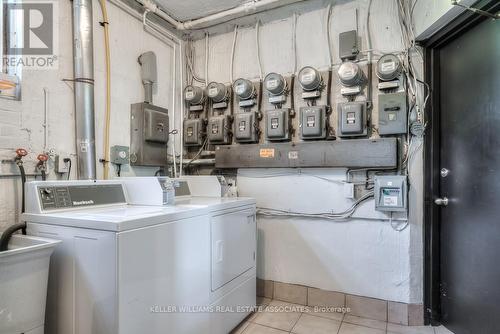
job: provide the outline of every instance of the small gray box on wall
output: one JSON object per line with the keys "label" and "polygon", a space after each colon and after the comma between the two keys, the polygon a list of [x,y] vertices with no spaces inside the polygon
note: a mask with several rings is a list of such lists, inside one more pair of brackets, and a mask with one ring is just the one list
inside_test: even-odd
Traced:
{"label": "small gray box on wall", "polygon": [[396,92],[398,93],[379,94],[379,135],[403,134],[407,132],[407,109],[406,92]]}
{"label": "small gray box on wall", "polygon": [[167,162],[167,145],[169,137],[169,118],[167,109],[146,103],[131,104],[131,133],[130,164],[133,166],[164,166]]}
{"label": "small gray box on wall", "polygon": [[300,135],[303,140],[312,139],[323,139],[327,136],[326,123],[326,106],[314,106],[310,107],[300,107]]}
{"label": "small gray box on wall", "polygon": [[258,141],[258,139],[255,126],[257,118],[255,112],[243,112],[235,114],[234,129],[234,134],[236,142],[254,142]]}
{"label": "small gray box on wall", "polygon": [[287,109],[276,109],[267,111],[265,119],[266,127],[266,139],[270,141],[283,141],[290,140],[290,109],[286,108]]}
{"label": "small gray box on wall", "polygon": [[346,137],[363,136],[367,134],[367,123],[366,106],[366,102],[346,102],[338,105],[338,135],[341,137]]}
{"label": "small gray box on wall", "polygon": [[231,119],[229,115],[221,115],[219,116],[213,116],[209,118],[207,129],[208,139],[211,144],[231,144],[231,133],[230,129],[231,123]]}
{"label": "small gray box on wall", "polygon": [[187,146],[200,146],[203,142],[203,124],[204,120],[200,118],[194,119],[188,119],[184,120],[184,127],[183,129],[184,133],[183,138],[184,136],[184,144]]}
{"label": "small gray box on wall", "polygon": [[396,175],[375,175],[374,180],[375,210],[379,211],[406,211],[407,207],[407,181],[406,176]]}

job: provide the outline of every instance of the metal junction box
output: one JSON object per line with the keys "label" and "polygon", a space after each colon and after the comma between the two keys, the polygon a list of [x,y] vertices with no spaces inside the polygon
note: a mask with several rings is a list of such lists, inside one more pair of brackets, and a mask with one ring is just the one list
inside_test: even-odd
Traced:
{"label": "metal junction box", "polygon": [[249,143],[258,141],[258,129],[256,125],[258,121],[258,118],[255,112],[244,112],[235,114],[234,128],[234,132],[235,141],[242,143]]}
{"label": "metal junction box", "polygon": [[286,141],[290,140],[290,109],[286,108],[287,109],[276,109],[267,111],[265,119],[266,127],[266,139],[270,141]]}
{"label": "metal junction box", "polygon": [[146,103],[131,104],[131,136],[130,159],[131,165],[136,166],[164,166],[167,162],[167,145],[169,137],[169,118],[167,109]]}
{"label": "metal junction box", "polygon": [[379,211],[406,211],[407,207],[407,181],[406,176],[394,175],[375,175],[374,180],[375,210]]}
{"label": "metal junction box", "polygon": [[207,131],[208,139],[210,144],[231,144],[231,115],[220,115],[218,116],[213,116],[209,118],[207,127]]}
{"label": "metal junction box", "polygon": [[184,134],[183,133],[184,143],[187,146],[199,146],[203,144],[204,136],[204,120],[200,118],[193,119],[185,119],[183,128]]}
{"label": "metal junction box", "polygon": [[363,136],[367,135],[367,121],[366,102],[348,102],[344,103],[340,103],[338,106],[338,135],[341,137],[348,137]]}
{"label": "metal junction box", "polygon": [[405,134],[407,131],[407,111],[406,92],[401,92],[384,94],[379,94],[379,135]]}
{"label": "metal junction box", "polygon": [[326,120],[327,115],[326,110],[326,106],[313,106],[309,107],[300,107],[300,122],[299,126],[301,139],[305,140],[312,139],[322,139],[326,138],[327,132],[325,119]]}

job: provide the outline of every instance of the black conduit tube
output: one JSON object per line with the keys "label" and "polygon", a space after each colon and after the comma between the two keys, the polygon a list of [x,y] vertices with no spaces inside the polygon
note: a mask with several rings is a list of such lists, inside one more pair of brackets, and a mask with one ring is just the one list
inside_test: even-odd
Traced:
{"label": "black conduit tube", "polygon": [[24,213],[25,211],[25,190],[26,176],[25,172],[24,167],[22,164],[18,164],[19,169],[20,171],[22,183],[22,202],[21,213]]}
{"label": "black conduit tube", "polygon": [[10,240],[12,235],[18,230],[22,230],[23,234],[26,234],[26,222],[16,224],[9,227],[4,231],[0,237],[0,252],[2,252],[8,250],[8,244]]}

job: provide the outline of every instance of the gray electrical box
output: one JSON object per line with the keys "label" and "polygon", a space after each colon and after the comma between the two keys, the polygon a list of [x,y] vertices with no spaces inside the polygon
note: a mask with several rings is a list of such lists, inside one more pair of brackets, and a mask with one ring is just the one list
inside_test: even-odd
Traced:
{"label": "gray electrical box", "polygon": [[270,141],[285,141],[290,140],[290,109],[286,108],[287,109],[276,109],[270,110],[266,112],[265,120],[266,126],[266,139]]}
{"label": "gray electrical box", "polygon": [[233,131],[236,142],[245,143],[258,142],[258,134],[256,126],[258,118],[255,112],[242,112],[235,115],[234,126],[234,131]]}
{"label": "gray electrical box", "polygon": [[326,106],[313,106],[309,107],[300,107],[300,122],[299,126],[301,139],[305,140],[312,139],[322,139],[326,138],[327,132],[325,119],[326,120],[327,115],[326,110]]}
{"label": "gray electrical box", "polygon": [[407,207],[407,181],[406,176],[394,175],[375,175],[374,180],[375,210],[379,211],[406,211]]}
{"label": "gray electrical box", "polygon": [[185,119],[183,128],[184,134],[183,133],[184,143],[187,146],[199,146],[203,144],[204,136],[203,137],[204,131],[204,120],[200,118],[193,119]]}
{"label": "gray electrical box", "polygon": [[378,107],[379,105],[379,134],[382,135],[403,134],[407,132],[407,107],[406,94],[403,90],[403,92],[390,93],[386,94],[379,94]]}
{"label": "gray electrical box", "polygon": [[207,128],[207,132],[209,143],[214,144],[231,144],[231,116],[227,115],[220,115],[218,116],[214,116],[210,117],[208,123]]}
{"label": "gray electrical box", "polygon": [[115,145],[110,148],[110,162],[114,164],[118,164],[122,165],[125,164],[129,164],[130,160],[130,153],[129,148],[130,147],[126,146]]}
{"label": "gray electrical box", "polygon": [[347,102],[338,104],[338,135],[341,137],[349,137],[362,136],[367,135],[367,121],[366,102]]}
{"label": "gray electrical box", "polygon": [[358,46],[357,35],[356,29],[351,31],[347,31],[339,34],[339,55],[342,60],[351,60],[356,58],[359,52]]}
{"label": "gray electrical box", "polygon": [[136,166],[164,166],[167,162],[167,145],[169,137],[169,121],[168,110],[148,103],[131,104],[131,136],[130,159],[131,165]]}

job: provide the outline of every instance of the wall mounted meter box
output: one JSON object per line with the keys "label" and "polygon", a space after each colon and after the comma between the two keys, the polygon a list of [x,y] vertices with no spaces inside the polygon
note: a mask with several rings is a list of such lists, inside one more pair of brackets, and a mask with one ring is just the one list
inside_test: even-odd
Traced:
{"label": "wall mounted meter box", "polygon": [[259,129],[257,125],[259,120],[259,115],[255,112],[240,112],[235,115],[234,124],[234,130],[233,130],[235,141],[241,143],[253,143],[258,142],[259,138]]}
{"label": "wall mounted meter box", "polygon": [[299,85],[302,90],[302,94],[301,95],[302,99],[315,99],[319,98],[324,87],[324,82],[323,75],[316,69],[310,66],[305,66],[299,71],[298,76]]}
{"label": "wall mounted meter box", "polygon": [[131,104],[131,134],[130,163],[134,166],[164,166],[167,162],[167,145],[169,137],[169,121],[168,110],[148,103]]}
{"label": "wall mounted meter box", "polygon": [[406,92],[402,91],[401,92],[381,94],[378,95],[379,121],[378,131],[380,135],[406,134],[407,130],[407,109]]}
{"label": "wall mounted meter box", "polygon": [[306,107],[300,107],[300,122],[299,126],[300,130],[300,135],[301,139],[305,140],[312,139],[322,139],[326,138],[327,132],[326,122],[327,114],[327,110],[326,106],[310,106]]}
{"label": "wall mounted meter box", "polygon": [[339,57],[343,60],[352,60],[356,58],[359,52],[358,43],[358,36],[356,30],[349,31],[343,32],[339,34]]}
{"label": "wall mounted meter box", "polygon": [[202,145],[204,140],[205,126],[205,120],[200,118],[196,118],[194,119],[185,119],[183,128],[184,134],[183,133],[184,143],[187,146],[198,146]]}
{"label": "wall mounted meter box", "polygon": [[338,104],[338,130],[337,132],[340,137],[348,137],[363,136],[367,135],[367,111],[366,102],[346,102]]}
{"label": "wall mounted meter box", "polygon": [[289,141],[291,138],[291,124],[290,109],[274,109],[268,111],[265,113],[266,135],[266,140],[271,141]]}
{"label": "wall mounted meter box", "polygon": [[212,109],[226,109],[229,105],[228,101],[229,101],[231,93],[231,88],[222,83],[212,82],[208,84],[206,91],[207,91],[207,95],[209,99],[212,103]]}
{"label": "wall mounted meter box", "polygon": [[374,180],[375,210],[379,211],[407,211],[407,181],[406,176],[394,175],[375,175]]}
{"label": "wall mounted meter box", "polygon": [[187,105],[189,109],[189,111],[203,111],[204,109],[204,103],[206,98],[204,89],[200,87],[189,85],[185,87],[183,97],[184,95],[184,100]]}
{"label": "wall mounted meter box", "polygon": [[233,83],[233,90],[235,95],[237,99],[237,105],[241,108],[250,108],[257,104],[257,99],[256,101],[257,93],[257,89],[255,85],[252,81],[246,79],[240,78]]}
{"label": "wall mounted meter box", "polygon": [[281,105],[286,102],[287,98],[289,84],[290,78],[285,78],[281,75],[277,73],[268,73],[264,79],[263,85],[265,90],[267,93],[268,102],[274,105]]}
{"label": "wall mounted meter box", "polygon": [[360,66],[356,63],[352,62],[345,62],[338,68],[338,74],[339,80],[342,86],[341,90],[341,94],[346,96],[351,95],[355,95],[360,93],[363,85],[365,84],[365,76],[363,71]]}
{"label": "wall mounted meter box", "polygon": [[232,135],[231,128],[232,116],[228,115],[221,115],[217,116],[213,116],[209,118],[207,128],[207,132],[208,140],[210,144],[230,144]]}
{"label": "wall mounted meter box", "polygon": [[379,79],[378,89],[385,90],[396,89],[402,85],[403,78],[401,77],[403,67],[400,59],[396,55],[390,54],[385,54],[378,60],[376,70],[376,74]]}

